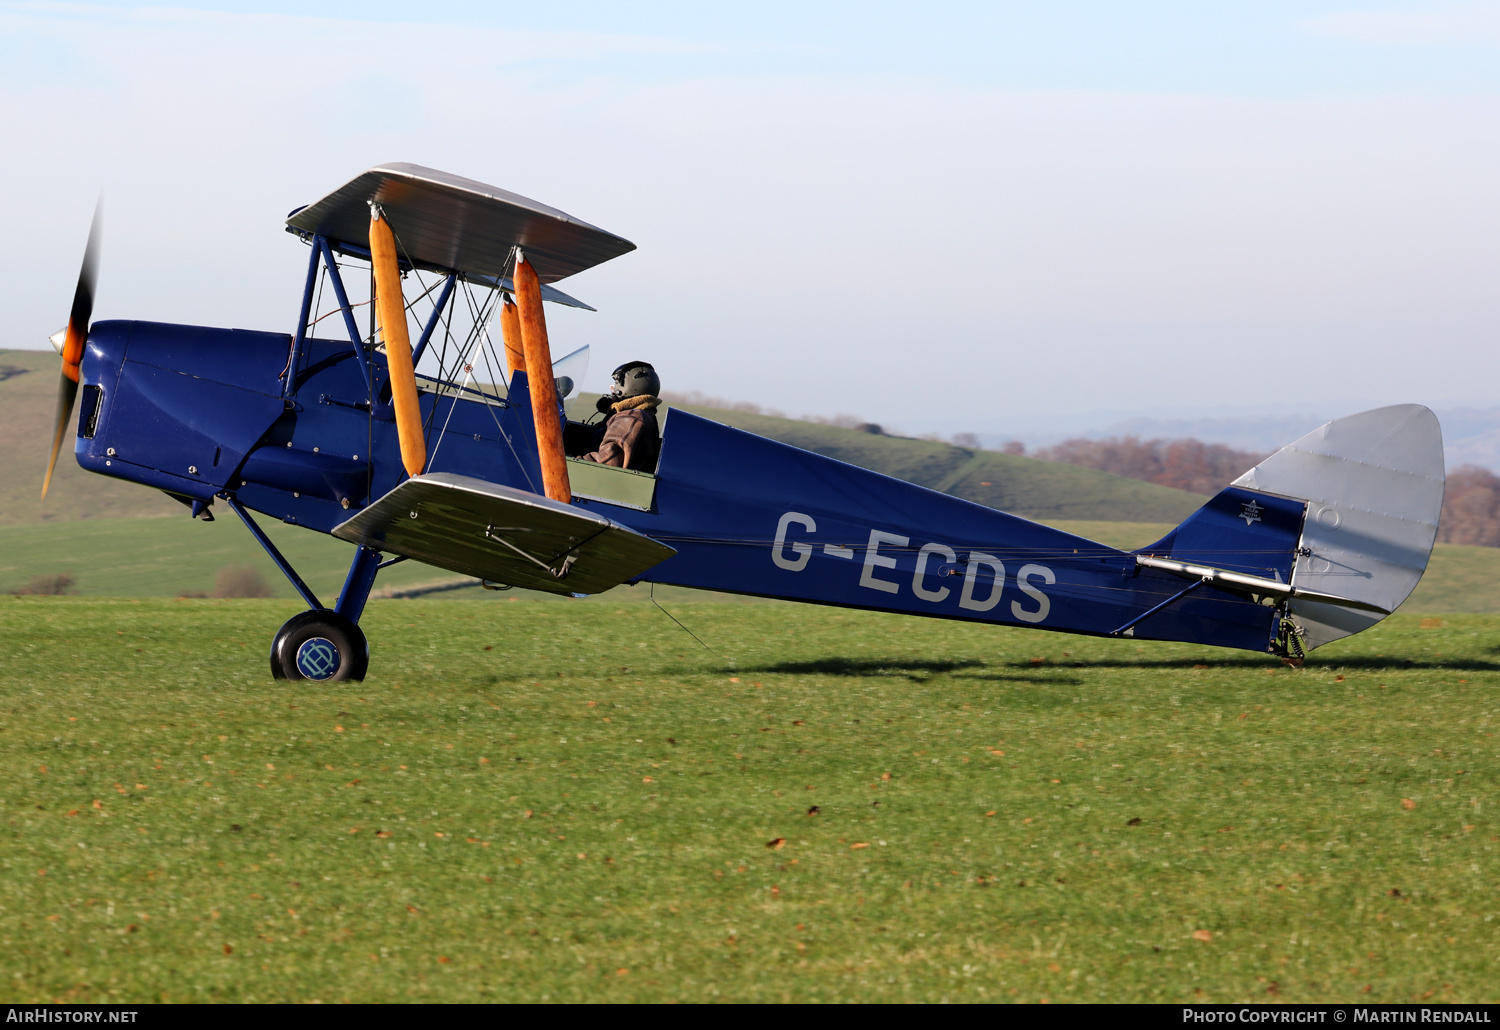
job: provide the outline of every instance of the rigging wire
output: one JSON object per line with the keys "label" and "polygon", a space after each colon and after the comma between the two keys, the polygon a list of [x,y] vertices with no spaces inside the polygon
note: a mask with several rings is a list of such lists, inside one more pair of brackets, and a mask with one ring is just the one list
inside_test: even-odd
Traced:
{"label": "rigging wire", "polygon": [[657,602],[654,597],[654,581],[650,585],[648,597],[653,605],[693,639],[717,658],[722,658],[722,656],[698,637]]}

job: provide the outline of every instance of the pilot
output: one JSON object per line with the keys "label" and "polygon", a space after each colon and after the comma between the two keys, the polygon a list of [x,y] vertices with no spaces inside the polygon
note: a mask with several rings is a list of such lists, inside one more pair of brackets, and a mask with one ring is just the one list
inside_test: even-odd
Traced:
{"label": "pilot", "polygon": [[646,472],[655,472],[660,450],[660,430],[656,410],[660,405],[660,380],[651,364],[633,360],[621,365],[612,372],[613,385],[609,394],[600,397],[597,405],[599,412],[608,415],[598,447],[593,452],[580,455],[581,460]]}

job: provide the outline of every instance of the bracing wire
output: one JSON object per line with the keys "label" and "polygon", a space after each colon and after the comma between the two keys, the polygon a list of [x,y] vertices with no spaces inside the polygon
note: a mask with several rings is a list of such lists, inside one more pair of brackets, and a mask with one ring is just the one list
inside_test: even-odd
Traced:
{"label": "bracing wire", "polygon": [[693,639],[717,658],[723,658],[717,652],[698,637],[657,602],[654,597],[654,582],[651,582],[648,596],[653,605]]}

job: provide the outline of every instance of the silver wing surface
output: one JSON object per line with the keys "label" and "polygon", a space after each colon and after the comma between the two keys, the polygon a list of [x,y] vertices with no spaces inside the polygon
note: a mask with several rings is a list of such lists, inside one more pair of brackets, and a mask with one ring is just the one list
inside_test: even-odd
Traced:
{"label": "silver wing surface", "polygon": [[409,479],[333,531],[335,537],[476,578],[565,595],[598,593],[635,577],[676,553],[675,549],[600,516],[531,493],[469,477],[447,473],[431,473]]}
{"label": "silver wing surface", "polygon": [[633,243],[550,206],[488,184],[410,163],[392,163],[373,167],[326,196],[292,213],[286,220],[292,230],[325,236],[338,250],[343,243],[368,249],[370,200],[382,205],[395,232],[401,255],[415,266],[473,277],[507,276],[512,246],[521,246],[544,284],[551,283],[636,249]]}

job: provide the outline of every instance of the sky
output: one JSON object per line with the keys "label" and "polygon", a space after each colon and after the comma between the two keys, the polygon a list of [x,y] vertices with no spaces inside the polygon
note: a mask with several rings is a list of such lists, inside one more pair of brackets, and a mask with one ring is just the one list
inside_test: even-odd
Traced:
{"label": "sky", "polygon": [[103,194],[104,237],[96,315],[291,331],[307,250],[282,230],[285,215],[378,162],[424,163],[532,197],[632,240],[640,249],[559,284],[599,311],[548,310],[555,352],[591,345],[590,389],[627,358],[653,361],[666,385],[798,413],[849,413],[909,431],[972,432],[1126,415],[1317,412],[1327,418],[1383,403],[1495,407],[1500,325],[1500,2],[1189,2],[628,4],[303,3],[0,4],[0,302],[6,315],[0,347],[39,347],[65,320],[95,198]]}

